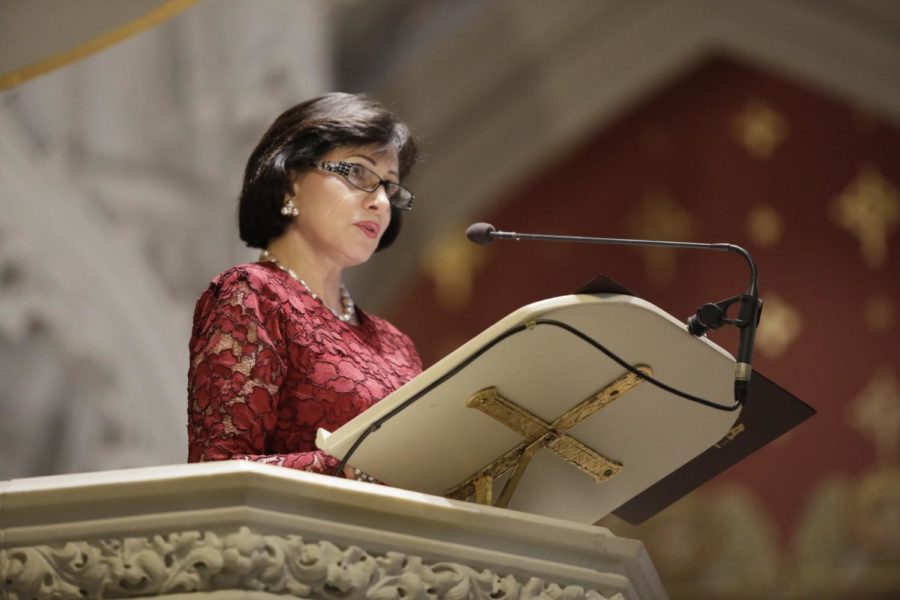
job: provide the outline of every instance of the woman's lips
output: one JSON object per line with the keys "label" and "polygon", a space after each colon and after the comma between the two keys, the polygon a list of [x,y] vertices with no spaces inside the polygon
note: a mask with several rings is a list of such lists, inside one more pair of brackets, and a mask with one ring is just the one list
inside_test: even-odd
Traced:
{"label": "woman's lips", "polygon": [[378,223],[371,221],[361,221],[354,224],[369,237],[373,239],[377,238],[380,230],[380,227]]}

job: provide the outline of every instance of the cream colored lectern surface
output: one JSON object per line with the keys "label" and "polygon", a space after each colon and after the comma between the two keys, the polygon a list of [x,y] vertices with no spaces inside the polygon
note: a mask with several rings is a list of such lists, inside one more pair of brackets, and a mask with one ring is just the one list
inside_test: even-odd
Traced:
{"label": "cream colored lectern surface", "polygon": [[526,323],[532,326],[501,341],[382,425],[357,448],[349,463],[393,486],[430,494],[462,497],[486,489],[478,475],[492,470],[497,476],[487,492],[496,504],[522,453],[529,456],[507,508],[592,524],[722,439],[737,419],[738,411],[727,412],[696,404],[628,376],[627,370],[569,331],[539,322],[544,318],[569,324],[633,365],[648,368],[653,377],[673,387],[724,406],[733,404],[734,358],[708,339],[691,336],[682,322],[638,297],[614,294],[564,296],[530,304],[505,317],[361,415],[334,432],[319,431],[317,443],[322,450],[341,458],[372,423],[457,367],[462,362],[508,330]]}

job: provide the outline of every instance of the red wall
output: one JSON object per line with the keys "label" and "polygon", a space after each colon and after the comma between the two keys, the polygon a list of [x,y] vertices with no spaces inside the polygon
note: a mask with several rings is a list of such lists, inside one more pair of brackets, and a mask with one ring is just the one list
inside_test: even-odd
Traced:
{"label": "red wall", "polygon": [[[473,217],[513,231],[628,237],[680,237],[694,241],[727,241],[746,246],[758,261],[762,299],[779,298],[799,312],[800,318],[782,321],[774,311],[767,335],[799,324],[798,334],[779,357],[757,349],[754,367],[816,408],[820,413],[790,434],[718,477],[704,489],[739,484],[750,489],[786,544],[817,483],[838,473],[853,476],[876,463],[876,439],[855,429],[851,416],[856,399],[879,372],[896,383],[900,368],[898,325],[900,304],[900,245],[897,232],[900,208],[900,132],[896,126],[803,83],[722,57],[703,63],[610,124],[588,135],[585,143],[554,160],[506,192],[492,210]],[[676,316],[688,317],[700,304],[738,294],[746,288],[747,269],[737,256],[689,251],[657,255],[657,260],[674,260],[674,270],[649,269],[643,249],[499,242],[480,251],[484,264],[472,265],[472,255],[459,251],[457,269],[472,271],[473,294],[467,304],[455,309],[441,308],[432,279],[423,272],[387,316],[416,341],[427,365],[515,308],[538,299],[569,293],[596,274],[604,273]],[[882,262],[865,262],[859,237],[838,225],[833,215],[837,199],[866,168],[877,177],[862,200],[871,203],[866,222],[877,239],[880,230],[889,243]],[[740,115],[756,105],[777,114],[775,127],[761,118],[750,126],[781,137],[767,156],[749,149],[738,137]],[[751,213],[765,205],[781,222],[782,236],[767,244],[747,231]],[[676,208],[675,216],[652,210],[641,222],[639,212],[653,197]],[[713,334],[712,338],[733,353],[736,347],[736,334]],[[888,413],[900,404],[895,387],[885,400]]]}

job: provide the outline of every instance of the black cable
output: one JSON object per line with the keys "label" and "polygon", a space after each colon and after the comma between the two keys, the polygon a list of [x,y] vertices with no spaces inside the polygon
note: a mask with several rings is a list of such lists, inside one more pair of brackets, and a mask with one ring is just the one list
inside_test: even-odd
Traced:
{"label": "black cable", "polygon": [[380,418],[367,428],[354,442],[335,471],[334,475],[341,476],[350,458],[362,442],[372,433],[378,430],[388,420],[403,410],[439,385],[458,373],[487,351],[503,340],[526,329],[526,325],[519,325],[508,330],[482,347],[451,370],[415,394]]}
{"label": "black cable", "polygon": [[366,429],[353,443],[335,471],[334,475],[341,476],[349,460],[364,440],[371,434],[380,429],[382,425],[426,394],[458,373],[494,346],[511,336],[537,325],[548,325],[558,327],[576,336],[600,351],[619,365],[655,386],[672,394],[702,405],[722,411],[731,412],[741,407],[743,402],[738,401],[726,406],[680,391],[640,371],[598,342],[567,323],[551,319],[536,319],[509,329],[480,348],[458,365],[381,417]]}
{"label": "black cable", "polygon": [[547,319],[539,319],[534,323],[551,325],[562,328],[590,344],[622,367],[646,380],[653,385],[663,390],[691,401],[720,411],[731,412],[741,407],[742,402],[736,401],[730,405],[722,405],[679,390],[659,381],[651,376],[643,373],[625,361],[601,344],[575,328],[563,322]]}

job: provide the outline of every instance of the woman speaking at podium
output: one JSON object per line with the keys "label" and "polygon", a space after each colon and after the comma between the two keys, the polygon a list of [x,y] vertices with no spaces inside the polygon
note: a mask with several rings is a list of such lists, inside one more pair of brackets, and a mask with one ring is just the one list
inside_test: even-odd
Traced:
{"label": "woman speaking at podium", "polygon": [[[332,93],[301,103],[277,117],[248,159],[239,204],[239,232],[244,243],[262,250],[259,262],[235,266],[215,277],[196,305],[191,339],[188,390],[189,462],[232,459],[244,459],[320,473],[333,473],[340,461],[314,448],[317,428],[333,431],[420,373],[422,363],[410,339],[389,323],[356,307],[341,278],[344,269],[366,262],[374,253],[392,244],[400,229],[402,212],[412,209],[414,195],[399,183],[416,161],[417,149],[407,126],[379,103],[363,95]],[[348,468],[344,475],[360,474]]]}

